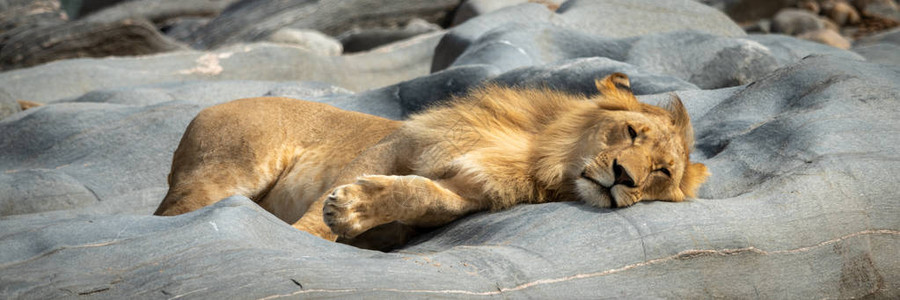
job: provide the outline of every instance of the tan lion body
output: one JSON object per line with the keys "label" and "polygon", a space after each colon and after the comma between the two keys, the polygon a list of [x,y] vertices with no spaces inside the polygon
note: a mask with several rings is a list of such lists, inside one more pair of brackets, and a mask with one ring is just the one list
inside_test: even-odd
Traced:
{"label": "tan lion body", "polygon": [[339,171],[363,151],[400,126],[399,122],[359,113],[343,111],[324,104],[281,98],[264,97],[238,100],[205,109],[189,125],[175,154],[169,180],[170,190],[155,214],[175,215],[192,211],[232,195],[239,194],[251,198],[267,210],[287,222],[292,223],[299,219],[309,205],[330,188]]}
{"label": "tan lion body", "polygon": [[475,211],[504,209],[517,204],[580,200],[599,207],[624,207],[646,199],[676,201],[690,197],[707,175],[704,165],[687,161],[693,141],[688,116],[677,99],[668,109],[637,102],[624,75],[616,74],[596,83],[601,95],[590,99],[545,89],[518,89],[488,86],[415,116],[402,123],[307,102],[280,98],[259,98],[239,100],[206,109],[190,124],[174,156],[169,192],[157,211],[157,215],[173,215],[192,211],[233,194],[245,195],[295,227],[326,239],[353,238],[377,226],[390,223],[417,226],[438,226]]}

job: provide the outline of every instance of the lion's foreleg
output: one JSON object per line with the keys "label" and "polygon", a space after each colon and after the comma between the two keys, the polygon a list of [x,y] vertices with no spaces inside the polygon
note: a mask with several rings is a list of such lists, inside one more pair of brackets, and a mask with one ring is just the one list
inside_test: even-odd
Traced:
{"label": "lion's foreleg", "polygon": [[359,177],[356,182],[335,188],[323,204],[323,215],[324,221],[334,233],[344,237],[353,237],[376,226],[396,221],[407,225],[418,226],[437,226],[445,224],[480,208],[477,201],[467,200],[436,182],[420,176],[387,176],[375,175]]}

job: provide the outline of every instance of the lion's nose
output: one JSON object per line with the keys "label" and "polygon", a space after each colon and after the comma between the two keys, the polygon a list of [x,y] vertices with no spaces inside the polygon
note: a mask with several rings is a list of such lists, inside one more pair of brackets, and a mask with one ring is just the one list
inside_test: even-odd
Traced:
{"label": "lion's nose", "polygon": [[617,160],[614,160],[613,165],[613,170],[615,179],[614,184],[615,185],[621,184],[631,188],[636,187],[635,183],[633,179],[624,167],[623,167],[617,163]]}

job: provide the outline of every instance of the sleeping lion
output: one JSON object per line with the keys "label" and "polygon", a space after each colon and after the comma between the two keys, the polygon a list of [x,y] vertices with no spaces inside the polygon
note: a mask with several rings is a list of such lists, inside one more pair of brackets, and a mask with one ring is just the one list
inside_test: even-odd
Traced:
{"label": "sleeping lion", "polygon": [[175,215],[193,211],[236,193],[245,196],[296,228],[328,240],[349,242],[366,231],[386,223],[417,228],[440,226],[473,212],[504,209],[518,204],[560,201],[581,201],[596,207],[624,208],[643,200],[681,201],[692,196],[709,174],[704,164],[689,162],[694,133],[683,103],[675,96],[664,108],[642,103],[633,96],[627,75],[616,73],[596,82],[599,94],[590,98],[546,89],[523,89],[489,85],[416,115],[402,122],[335,108],[324,104],[281,98],[264,97],[238,100],[205,109],[191,122],[174,154],[168,192],[155,215]]}

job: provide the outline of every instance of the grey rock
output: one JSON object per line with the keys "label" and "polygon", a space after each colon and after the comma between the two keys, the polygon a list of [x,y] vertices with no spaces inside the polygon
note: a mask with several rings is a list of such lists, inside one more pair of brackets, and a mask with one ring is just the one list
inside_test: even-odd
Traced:
{"label": "grey rock", "polygon": [[78,1],[66,1],[69,3],[64,3],[64,6],[68,6],[67,11],[75,11],[70,15],[74,18],[90,14],[94,12],[99,11],[105,8],[115,5],[116,3],[123,2],[123,0],[82,0]]}
{"label": "grey rock", "polygon": [[869,45],[855,46],[850,49],[866,58],[868,61],[882,64],[900,66],[900,45],[888,43],[878,43]]}
{"label": "grey rock", "polygon": [[880,33],[863,37],[855,41],[854,45],[857,46],[869,45],[881,43],[887,43],[891,44],[900,45],[900,28],[893,28],[895,29],[885,31]]}
{"label": "grey rock", "polygon": [[758,79],[781,66],[811,54],[826,54],[856,59],[863,59],[854,53],[814,43],[786,37],[755,36],[734,38],[717,36],[693,31],[661,33],[638,37],[611,39],[544,23],[526,25],[509,23],[484,34],[455,59],[451,67],[470,65],[489,64],[505,72],[517,68],[554,63],[574,58],[603,57],[637,66],[651,73],[673,76],[705,89],[718,88],[746,84]]}
{"label": "grey rock", "polygon": [[522,67],[546,64],[572,58],[597,56],[610,58],[616,60],[624,60],[635,38],[629,38],[618,40],[601,37],[566,28],[545,23],[524,24],[506,23],[482,35],[454,60],[452,67],[475,64],[488,64],[499,67],[503,72]]}
{"label": "grey rock", "polygon": [[161,34],[153,24],[143,19],[128,19],[120,21],[103,23],[82,20],[14,30],[2,34],[0,46],[0,70],[8,70],[33,66],[57,60],[84,57],[130,56],[143,55],[186,49],[187,47]]}
{"label": "grey rock", "polygon": [[[872,64],[821,56],[811,56],[794,65],[779,70],[742,90],[734,96],[717,105],[714,111],[708,112],[695,122],[698,154],[720,164],[710,170],[717,175],[700,191],[709,197],[727,198],[755,192],[759,186],[784,184],[793,180],[804,181],[818,179],[827,182],[842,182],[854,180],[855,172],[864,172],[875,161],[886,159],[900,144],[900,138],[892,136],[877,140],[864,138],[854,133],[892,126],[887,124],[875,125],[880,119],[892,124],[894,105],[889,99],[897,94],[896,86],[900,81],[900,70]],[[892,192],[878,185],[882,178],[858,187],[860,193],[850,193],[843,197],[827,197],[814,199],[834,199],[835,204],[862,201],[853,205],[877,201],[869,197]],[[829,164],[837,164],[855,158],[859,161],[838,174],[822,173]],[[823,188],[817,185],[794,186],[798,193],[820,193]],[[865,153],[878,153],[871,157],[867,154],[850,154],[848,149],[866,149]],[[791,177],[790,174],[811,174],[807,176]],[[893,172],[887,169],[875,172]],[[773,115],[785,117],[773,119]],[[802,124],[802,132],[797,131]]]}
{"label": "grey rock", "polygon": [[786,8],[777,13],[772,20],[771,27],[772,32],[781,33],[788,35],[798,35],[803,33],[810,32],[826,28],[825,23],[820,17],[808,11],[799,9]]}
{"label": "grey rock", "polygon": [[0,216],[14,215],[48,211],[75,209],[91,206],[99,201],[92,191],[74,178],[61,171],[50,169],[28,169],[23,171],[9,170],[0,174],[0,190],[4,191],[0,195]]}
{"label": "grey rock", "polygon": [[222,103],[236,99],[263,96],[288,97],[300,99],[311,99],[339,95],[353,95],[351,91],[331,85],[319,82],[282,82],[241,80],[237,81],[227,81],[220,81],[164,82],[164,83],[96,90],[76,98],[64,100],[58,102],[88,102],[118,104],[137,106],[158,104],[175,100],[191,102],[204,107]]}
{"label": "grey rock", "polygon": [[[171,160],[171,153],[178,142],[180,134],[201,107],[197,105],[182,102],[145,106],[130,106],[101,103],[69,103],[46,105],[14,115],[0,122],[0,153],[4,153],[0,163],[0,169],[13,172],[0,179],[0,185],[16,187],[16,191],[3,203],[16,203],[11,212],[37,212],[43,209],[80,208],[98,201],[105,205],[118,205],[118,213],[151,213],[152,209],[144,206],[149,192],[166,186],[165,175]],[[44,199],[56,195],[67,202],[55,205],[47,204],[33,205],[50,200]],[[41,178],[47,187],[61,187],[57,190],[45,190],[43,185],[36,185],[35,178]],[[91,191],[96,201],[86,201],[84,190]],[[129,195],[123,203],[112,203],[117,199]],[[164,194],[161,194],[152,195],[157,203]],[[54,170],[49,175],[40,170]]]}
{"label": "grey rock", "polygon": [[345,53],[350,53],[370,50],[391,43],[411,38],[415,36],[443,30],[440,26],[418,18],[409,21],[403,28],[368,28],[364,29],[356,28],[342,34],[337,37],[342,45]]}
{"label": "grey rock", "polygon": [[185,17],[198,16],[214,16],[219,14],[230,5],[238,1],[236,0],[181,0],[177,1],[157,0],[131,0],[127,1],[122,1],[88,14],[79,16],[81,20],[94,23],[111,23],[131,19],[146,19],[158,24],[163,23],[168,20]]}
{"label": "grey rock", "polygon": [[413,1],[381,0],[312,1],[302,0],[242,0],[228,7],[224,12],[202,28],[193,35],[193,46],[202,49],[218,48],[232,44],[257,41],[266,37],[276,30],[285,27],[308,29],[316,30],[332,36],[336,36],[353,28],[380,27],[406,23],[413,18],[421,18],[433,23],[440,23],[452,9],[458,5],[461,0],[447,0],[431,1],[417,0]]}
{"label": "grey rock", "polygon": [[[507,7],[473,18],[449,31],[443,38],[437,48],[431,70],[435,72],[447,68],[465,51],[475,48],[470,46],[487,34],[492,33],[499,28],[514,28],[521,25],[532,28],[538,24],[546,24],[566,28],[588,36],[614,38],[629,37],[653,33],[661,33],[682,30],[691,30],[725,36],[740,37],[745,35],[744,31],[720,12],[696,2],[687,0],[669,1],[655,1],[651,0],[631,1],[618,0],[586,1],[573,0],[563,3],[555,13],[542,4],[530,3]],[[553,40],[558,43],[565,38],[545,34],[529,37],[537,44],[543,44],[545,40]],[[492,46],[504,47],[500,44]]]}
{"label": "grey rock", "polygon": [[399,84],[395,86],[398,102],[402,108],[404,117],[449,99],[453,96],[464,94],[470,89],[480,84],[485,80],[498,74],[499,70],[490,66],[473,66],[471,67],[455,68],[453,69],[435,73],[429,76],[416,79]]}
{"label": "grey rock", "polygon": [[433,105],[437,105],[453,96],[464,92],[479,85],[500,73],[498,69],[489,65],[474,65],[455,68],[431,74],[383,88],[371,90],[354,95],[339,95],[318,98],[317,101],[335,106],[343,109],[368,113],[391,119],[399,120],[407,118],[411,114]]}
{"label": "grey rock", "polygon": [[465,0],[456,10],[454,13],[453,20],[450,26],[455,26],[464,23],[470,19],[507,7],[532,2],[538,3],[546,6],[551,10],[555,10],[565,1],[561,0],[530,1],[526,0]]}
{"label": "grey rock", "polygon": [[440,41],[436,47],[430,72],[436,72],[447,68],[455,61],[457,57],[465,51],[485,33],[503,25],[512,26],[516,24],[525,25],[540,22],[545,22],[553,24],[560,24],[564,22],[562,18],[542,5],[530,3],[508,7],[479,16],[451,29]]}
{"label": "grey rock", "polygon": [[326,82],[356,91],[386,86],[427,74],[439,35],[426,35],[412,40],[386,46],[375,51],[345,56],[319,56],[297,47],[269,44],[257,44],[241,45],[209,52],[185,51],[133,58],[95,59],[81,59],[61,61],[26,69],[0,73],[0,88],[15,98],[47,103],[79,96],[94,90],[167,82],[178,82],[204,80],[242,80],[315,81]]}
{"label": "grey rock", "polygon": [[308,50],[319,55],[332,56],[340,55],[343,51],[342,45],[338,40],[314,30],[305,30],[289,28],[281,28],[268,37],[268,41],[276,43],[281,43],[295,45]]}
{"label": "grey rock", "polygon": [[744,31],[723,13],[712,8],[690,0],[671,0],[667,1],[649,0],[569,0],[562,4],[557,11],[568,21],[569,26],[574,29],[582,30],[588,33],[609,37],[626,37],[657,33],[685,30],[691,30],[723,36],[736,37],[745,36]]}
{"label": "grey rock", "polygon": [[[699,144],[694,159],[706,164],[714,174],[696,199],[680,203],[647,201],[625,209],[595,209],[579,203],[524,205],[496,213],[477,213],[417,238],[408,246],[388,254],[327,242],[297,231],[243,197],[230,197],[210,207],[176,217],[124,215],[83,215],[55,212],[0,218],[0,282],[4,298],[52,298],[86,295],[109,298],[194,296],[204,298],[239,297],[251,298],[282,297],[451,298],[499,297],[520,298],[573,297],[682,298],[804,298],[900,298],[900,266],[895,257],[900,248],[900,207],[894,183],[898,180],[900,138],[897,114],[900,70],[835,56],[813,56],[779,69],[752,84],[725,89],[677,91],[694,119]],[[654,104],[668,95],[646,95],[639,99]]]}
{"label": "grey rock", "polygon": [[668,74],[692,83],[703,89],[712,89],[746,84],[759,79],[780,66],[771,51],[760,44],[744,38],[725,38],[693,33],[676,33],[665,35],[653,35],[645,37],[636,42],[632,48],[627,62],[644,68],[651,72],[662,74]]}
{"label": "grey rock", "polygon": [[567,60],[545,65],[519,68],[505,73],[491,80],[495,83],[508,86],[538,88],[542,87],[590,96],[598,93],[595,81],[616,72],[627,73],[632,83],[631,88],[636,95],[646,95],[699,89],[695,85],[677,78],[649,72],[636,66],[602,57],[590,57]]}
{"label": "grey rock", "polygon": [[197,16],[215,16],[234,0],[187,0],[177,1],[155,0],[111,1],[94,1],[88,4],[81,1],[65,1],[70,11],[76,11],[76,6],[93,8],[80,13],[90,13],[76,20],[66,22],[65,13],[60,12],[60,1],[30,1],[27,6],[14,6],[0,14],[0,28],[4,29],[0,35],[0,69],[7,70],[31,66],[57,60],[83,57],[132,56],[186,49],[186,46],[160,33],[157,28],[167,28],[178,18]]}
{"label": "grey rock", "polygon": [[[277,84],[262,96],[284,97],[300,99],[309,99],[307,100],[320,99],[349,95],[353,95],[353,92],[333,85],[319,82],[301,82],[297,83],[285,83]],[[369,111],[376,109],[375,104],[366,108],[356,110],[358,111],[378,115]]]}
{"label": "grey rock", "polygon": [[14,97],[2,90],[0,90],[0,120],[8,116],[21,111],[21,107]]}
{"label": "grey rock", "polygon": [[864,58],[853,52],[835,48],[822,44],[777,34],[770,34],[766,35],[751,35],[747,37],[748,40],[756,42],[760,44],[767,49],[776,60],[779,65],[784,65],[794,63],[801,59],[811,55],[825,55],[843,58],[853,60],[863,60]]}
{"label": "grey rock", "polygon": [[454,26],[461,24],[470,19],[505,7],[526,3],[529,1],[525,0],[501,0],[497,1],[483,0],[465,0],[456,10],[451,25]]}

